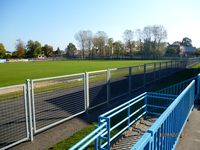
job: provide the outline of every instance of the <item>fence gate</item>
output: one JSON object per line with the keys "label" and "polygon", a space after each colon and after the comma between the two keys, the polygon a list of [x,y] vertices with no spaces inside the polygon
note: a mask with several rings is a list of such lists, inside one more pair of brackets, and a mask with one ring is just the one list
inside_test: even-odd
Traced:
{"label": "fence gate", "polygon": [[110,99],[113,100],[121,96],[125,95],[129,93],[129,67],[125,67],[127,68],[120,68],[113,70],[110,71]]}
{"label": "fence gate", "polygon": [[0,89],[0,149],[6,149],[15,145],[21,142],[28,140],[29,135],[28,124],[28,116],[27,101],[27,97],[26,92],[27,94],[27,88],[25,84],[20,85],[12,86],[1,88]]}
{"label": "fence gate", "polygon": [[108,87],[108,74],[107,70],[103,70],[101,71],[97,71],[89,72],[87,78],[88,76],[89,92],[88,90],[89,96],[89,109],[92,109],[104,104],[108,102],[108,92],[109,94]]}
{"label": "fence gate", "polygon": [[32,105],[33,121],[33,125],[34,133],[38,133],[39,132],[47,129],[62,122],[67,120],[80,114],[85,112],[86,108],[84,88],[85,83],[84,79],[84,75],[83,73],[81,74],[69,75],[57,77],[38,79],[32,80],[31,83],[31,93]]}

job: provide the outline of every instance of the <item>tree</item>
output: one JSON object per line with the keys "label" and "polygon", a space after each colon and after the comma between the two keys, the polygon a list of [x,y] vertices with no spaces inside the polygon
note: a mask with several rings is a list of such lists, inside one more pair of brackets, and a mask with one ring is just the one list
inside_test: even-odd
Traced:
{"label": "tree", "polygon": [[4,43],[0,43],[0,58],[4,58],[6,54],[6,50],[3,44]]}
{"label": "tree", "polygon": [[106,52],[105,51],[105,45],[107,44],[108,38],[107,34],[103,31],[98,31],[94,37],[93,40],[93,44],[95,49],[97,49],[99,56],[105,56]]}
{"label": "tree", "polygon": [[184,39],[183,37],[182,44],[187,47],[192,47],[192,40],[187,37],[185,37]]}
{"label": "tree", "polygon": [[144,42],[143,47],[144,45],[143,54],[146,55],[151,55],[156,56],[161,54],[161,50],[162,46],[161,47],[163,40],[165,40],[167,37],[167,32],[163,26],[155,25],[153,26],[148,26],[144,27],[142,35],[143,35],[143,40]]}
{"label": "tree", "polygon": [[142,41],[143,35],[142,31],[140,29],[136,29],[135,33],[137,41],[136,39],[136,49],[142,51],[143,47]]}
{"label": "tree", "polygon": [[108,53],[107,51],[108,55],[109,56],[113,55],[113,42],[114,42],[113,38],[109,38],[108,41]]}
{"label": "tree", "polygon": [[62,54],[62,53],[59,47],[58,47],[56,51],[55,52],[56,57],[57,56],[61,56]]}
{"label": "tree", "polygon": [[125,52],[124,45],[121,41],[117,41],[113,43],[114,53],[115,56],[119,57],[120,56],[124,56]]}
{"label": "tree", "polygon": [[27,57],[34,58],[35,58],[40,54],[42,53],[41,49],[42,51],[41,45],[38,41],[34,41],[30,40],[27,42],[26,49],[27,47]]}
{"label": "tree", "polygon": [[152,26],[152,33],[154,40],[153,44],[155,45],[153,46],[155,51],[158,51],[156,52],[160,51],[161,45],[161,41],[166,39],[167,37],[167,32],[165,28],[163,26],[159,25],[156,25]]}
{"label": "tree", "polygon": [[16,53],[14,53],[14,57],[18,58],[22,58],[25,57],[26,51],[24,44],[22,40],[18,39],[16,45]]}
{"label": "tree", "polygon": [[198,57],[200,54],[200,48],[197,48],[195,52],[195,53]]}
{"label": "tree", "polygon": [[128,29],[124,31],[123,36],[125,42],[125,46],[126,46],[130,53],[130,56],[134,55],[133,54],[133,50],[134,44],[133,40],[134,32],[135,31],[129,30]]}
{"label": "tree", "polygon": [[166,50],[165,55],[168,56],[176,56],[177,54],[176,48],[172,47],[168,47]]}
{"label": "tree", "polygon": [[82,30],[75,34],[75,38],[78,43],[78,44],[82,51],[82,58],[85,58],[85,50],[88,49],[90,51],[92,47],[92,32],[89,30],[85,31],[87,30]]}
{"label": "tree", "polygon": [[72,43],[69,43],[66,49],[65,48],[66,54],[68,57],[74,57],[77,50],[76,46]]}
{"label": "tree", "polygon": [[144,45],[143,54],[146,56],[151,54],[152,49],[152,45],[151,41],[152,37],[152,30],[151,26],[148,26],[144,27],[143,31],[143,35],[142,33],[143,37]]}
{"label": "tree", "polygon": [[41,48],[41,52],[47,57],[52,57],[53,55],[53,47],[47,44],[46,44]]}
{"label": "tree", "polygon": [[87,31],[86,32],[86,38],[85,36],[86,41],[85,45],[85,49],[89,51],[89,55],[91,56],[92,54],[90,53],[92,53],[93,39],[93,33],[89,30]]}

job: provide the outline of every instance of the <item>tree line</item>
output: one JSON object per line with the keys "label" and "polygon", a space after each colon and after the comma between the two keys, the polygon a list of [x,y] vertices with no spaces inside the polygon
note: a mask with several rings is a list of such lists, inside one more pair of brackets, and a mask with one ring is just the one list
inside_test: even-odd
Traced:
{"label": "tree line", "polygon": [[64,50],[59,50],[59,46],[55,51],[51,45],[46,44],[42,46],[40,42],[38,41],[29,40],[26,44],[21,40],[19,38],[16,42],[15,50],[11,55],[6,53],[6,49],[4,47],[2,43],[0,43],[0,58],[35,58],[39,55],[43,55],[47,57],[53,57],[60,56],[73,57],[90,58],[98,56],[135,56],[139,55],[146,56],[160,56],[165,55],[165,49],[166,45],[165,41],[167,37],[167,30],[161,25],[155,25],[151,26],[147,26],[142,29],[130,30],[132,29],[126,29],[123,33],[122,38],[123,36],[123,41],[114,41],[113,37],[109,37],[104,31],[98,31],[94,34],[91,30],[82,30],[76,33],[74,37],[77,42],[77,46],[71,42],[67,46]]}

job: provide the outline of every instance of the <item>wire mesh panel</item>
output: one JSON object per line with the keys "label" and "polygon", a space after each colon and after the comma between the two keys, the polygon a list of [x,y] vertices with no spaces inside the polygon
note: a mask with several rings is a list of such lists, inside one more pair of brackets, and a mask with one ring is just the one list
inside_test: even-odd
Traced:
{"label": "wire mesh panel", "polygon": [[127,94],[129,91],[129,68],[118,68],[120,69],[112,70],[111,71],[110,88],[110,95],[111,99],[113,99],[120,96]]}
{"label": "wire mesh panel", "polygon": [[167,77],[165,76],[169,74],[168,70],[169,72],[168,68],[167,70],[168,64],[165,62],[161,62],[160,65],[160,78]]}
{"label": "wire mesh panel", "polygon": [[15,85],[17,86],[13,86],[2,88],[0,88],[0,149],[3,148],[8,148],[26,140],[28,140],[28,124],[27,107],[26,96],[26,86],[24,85]]}
{"label": "wire mesh panel", "polygon": [[89,73],[89,107],[90,109],[98,106],[107,102],[107,71],[99,71],[101,72],[97,71],[99,72],[93,72]]}
{"label": "wire mesh panel", "polygon": [[169,74],[173,74],[175,71],[175,69],[173,67],[173,62],[175,61],[170,61],[169,63],[168,61]]}
{"label": "wire mesh panel", "polygon": [[154,63],[148,63],[150,64],[146,64],[146,75],[145,76],[146,80],[146,84],[153,82],[155,77],[154,70]]}
{"label": "wire mesh panel", "polygon": [[75,116],[85,111],[84,88],[84,74],[76,74],[78,75],[73,75],[58,77],[48,78],[44,79],[32,80],[32,91],[33,113],[33,118],[34,122],[33,124],[34,128],[34,132],[38,132],[46,129],[66,120]]}
{"label": "wire mesh panel", "polygon": [[159,78],[160,64],[161,63],[154,63],[154,64],[155,69],[154,67],[155,71],[154,69],[155,80],[158,80]]}
{"label": "wire mesh panel", "polygon": [[131,83],[131,87],[132,91],[133,91],[144,86],[144,65],[139,65],[141,66],[132,67],[132,71],[131,75],[132,73]]}

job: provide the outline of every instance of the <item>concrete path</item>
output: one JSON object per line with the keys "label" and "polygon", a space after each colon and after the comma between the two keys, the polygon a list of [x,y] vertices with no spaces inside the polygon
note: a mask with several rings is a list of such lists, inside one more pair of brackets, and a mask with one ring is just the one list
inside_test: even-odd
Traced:
{"label": "concrete path", "polygon": [[196,108],[195,107],[191,114],[189,118],[189,120],[186,125],[184,129],[182,135],[182,139],[181,137],[177,145],[176,150],[200,150],[200,110]]}

